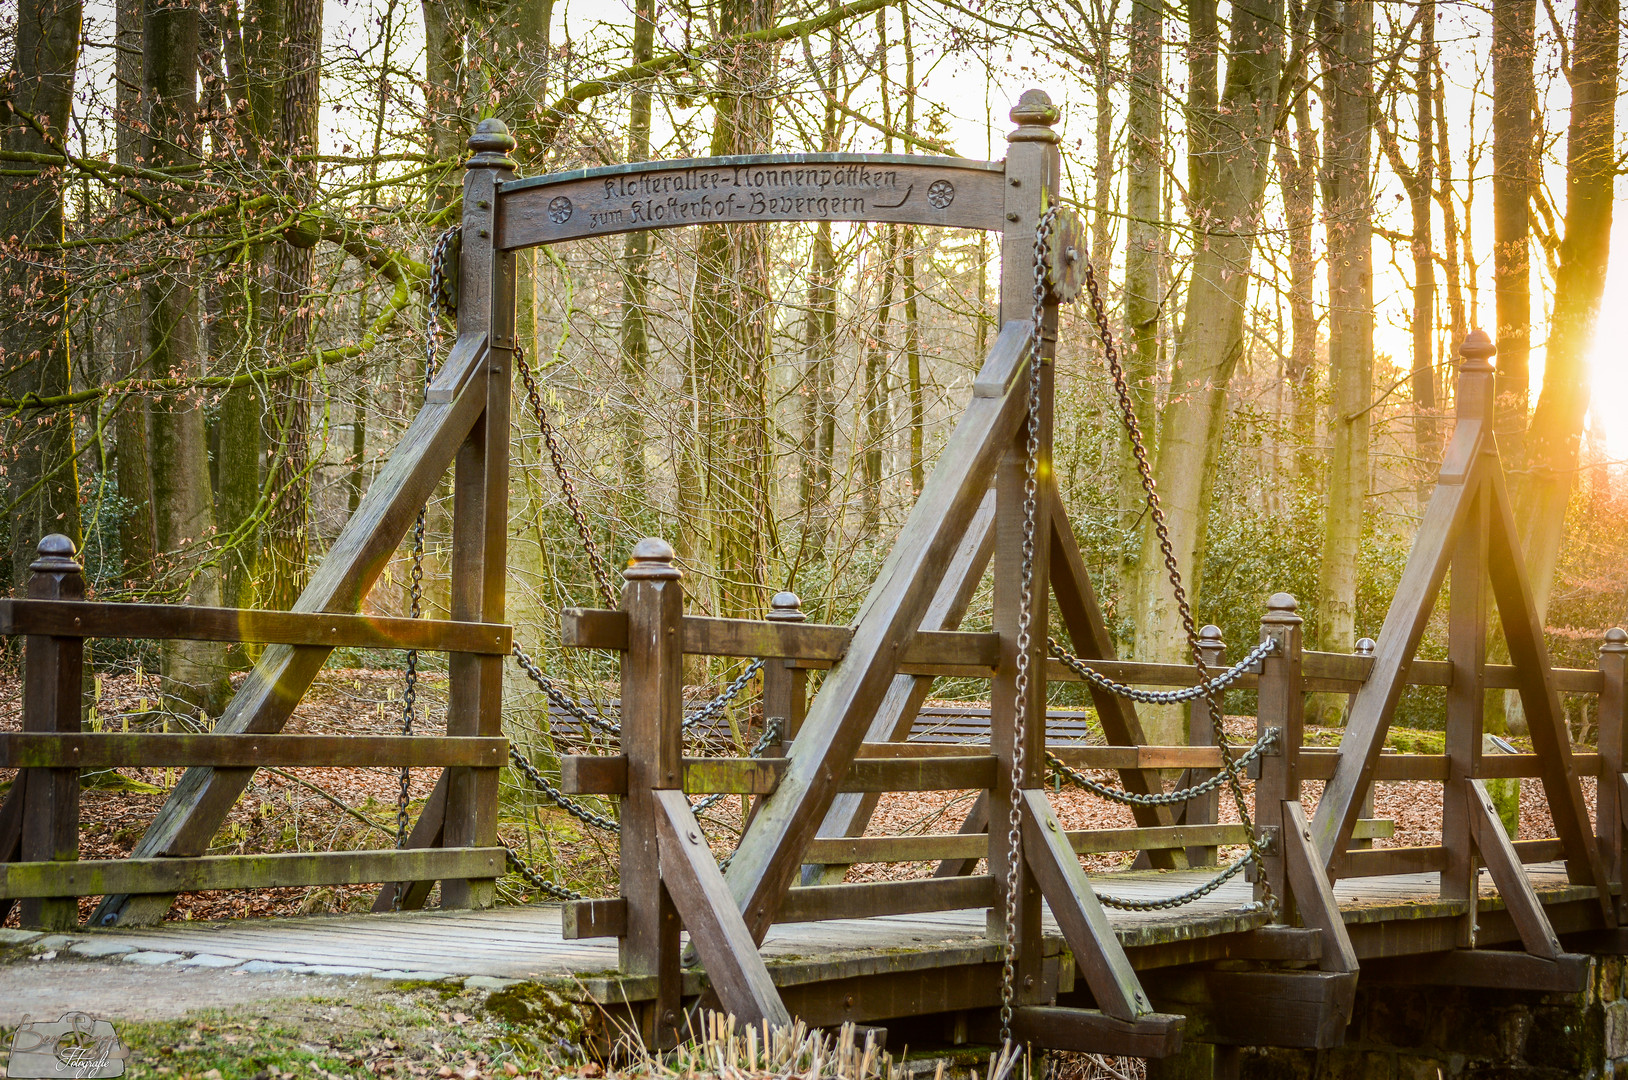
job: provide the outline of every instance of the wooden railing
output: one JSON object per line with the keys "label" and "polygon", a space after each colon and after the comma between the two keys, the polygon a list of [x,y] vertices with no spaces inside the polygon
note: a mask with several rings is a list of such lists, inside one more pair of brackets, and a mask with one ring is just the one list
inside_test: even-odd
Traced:
{"label": "wooden railing", "polygon": [[16,900],[24,926],[61,929],[77,925],[77,896],[289,886],[492,879],[505,872],[502,847],[456,847],[97,860],[78,859],[80,769],[129,767],[206,767],[220,769],[340,767],[437,767],[491,775],[507,762],[508,742],[502,737],[103,733],[82,731],[83,640],[107,637],[399,649],[502,656],[511,648],[511,629],[503,625],[304,612],[282,612],[85,601],[82,570],[66,537],[50,536],[41,542],[25,600],[0,600],[0,634],[25,636],[22,730],[0,734],[0,768],[20,769],[0,811],[0,919]]}

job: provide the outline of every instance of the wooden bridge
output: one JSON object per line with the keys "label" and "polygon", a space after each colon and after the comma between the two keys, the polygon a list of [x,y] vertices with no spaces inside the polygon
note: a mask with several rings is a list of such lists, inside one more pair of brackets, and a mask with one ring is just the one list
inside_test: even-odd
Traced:
{"label": "wooden bridge", "polygon": [[[1305,651],[1293,598],[1274,595],[1262,612],[1259,662],[1233,682],[1258,694],[1249,827],[1217,821],[1231,754],[1210,740],[1210,704],[1192,701],[1193,746],[1147,746],[1133,701],[1096,681],[1088,685],[1106,745],[1045,744],[1045,684],[1091,673],[1137,687],[1188,687],[1193,668],[1117,660],[1050,468],[1051,343],[1079,258],[1060,229],[1034,334],[1034,225],[1058,189],[1056,110],[1034,91],[1017,107],[1005,162],[829,155],[648,163],[516,181],[502,124],[484,121],[470,142],[459,269],[458,337],[419,414],[292,613],[90,603],[70,545],[47,537],[27,599],[0,602],[0,632],[27,636],[24,732],[0,735],[0,767],[22,769],[0,814],[0,905],[20,900],[22,923],[125,948],[305,967],[561,980],[658,1044],[681,1037],[698,1009],[722,1008],[747,1021],[881,1024],[917,1045],[994,1039],[1007,987],[1013,1037],[1049,1047],[1166,1057],[1185,1039],[1231,1044],[1329,1048],[1342,1040],[1359,978],[1569,992],[1582,989],[1588,952],[1619,950],[1628,633],[1608,633],[1596,670],[1553,669],[1531,598],[1492,428],[1492,346],[1481,336],[1464,344],[1454,437],[1376,649],[1352,656]],[[489,910],[506,855],[496,838],[498,773],[509,751],[501,728],[507,467],[516,249],[588,236],[706,222],[824,219],[992,229],[1002,238],[1001,328],[958,424],[853,625],[809,625],[788,605],[761,622],[685,615],[682,574],[665,542],[645,539],[632,552],[618,609],[564,612],[564,644],[621,654],[621,754],[563,759],[562,788],[620,799],[619,894],[557,906]],[[257,766],[437,766],[441,778],[403,850],[212,857],[201,853]],[[109,636],[257,642],[269,646],[211,735],[130,735],[81,732],[82,639]],[[296,736],[277,733],[335,646],[443,650],[451,657],[447,736]],[[782,723],[780,745],[764,758],[685,757],[681,695],[685,655],[764,658],[764,714]],[[355,614],[447,466],[456,467],[451,620],[372,619]],[[188,771],[129,860],[77,861],[78,769],[180,765]],[[202,927],[155,926],[177,891],[379,881],[381,915]],[[1443,784],[1440,845],[1375,849],[1358,829],[1372,783],[1401,779]],[[992,710],[984,745],[908,739],[936,677],[989,679]],[[1061,827],[1044,787],[1052,765],[1118,777],[1113,792],[1133,805],[1135,828],[1072,832]],[[885,836],[867,829],[880,792],[981,791],[979,806],[958,834]],[[1444,754],[1381,754],[1399,698],[1408,684],[1446,687]],[[1024,486],[1031,375],[1036,377],[1038,457],[1026,714],[1014,712],[1024,583]],[[1557,835],[1512,841],[1484,786],[1507,776],[1540,779]],[[717,791],[752,798],[751,820],[725,869],[708,846],[688,796]],[[1519,690],[1535,753],[1482,756],[1485,694]],[[1338,750],[1303,746],[1303,696],[1319,690],[1351,694],[1351,717]],[[1572,752],[1560,694],[1596,698],[1598,752]],[[1447,660],[1414,658],[1449,571]],[[1138,853],[1151,870],[1089,877],[1076,856],[1099,851]],[[986,572],[995,590],[992,632],[956,629]],[[853,863],[921,863],[911,880],[845,883]],[[1512,663],[1486,663],[1489,599],[1497,606]],[[103,896],[92,931],[77,931],[76,896]],[[1049,634],[1071,643],[1073,665],[1047,653]],[[1254,858],[1224,868],[1220,852],[1244,844]],[[1213,637],[1203,645],[1212,672],[1227,664]],[[1598,778],[1593,822],[1579,777]],[[443,911],[417,912],[438,880]],[[1186,797],[1160,798],[1178,769]],[[1308,816],[1302,786],[1324,785]]]}

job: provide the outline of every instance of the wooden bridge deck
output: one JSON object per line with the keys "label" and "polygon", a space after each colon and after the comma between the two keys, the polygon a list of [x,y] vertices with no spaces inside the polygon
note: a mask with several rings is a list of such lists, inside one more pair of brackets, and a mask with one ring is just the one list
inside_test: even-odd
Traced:
{"label": "wooden bridge deck", "polygon": [[[617,949],[614,939],[571,941],[561,937],[561,909],[553,904],[477,911],[457,910],[190,923],[72,933],[50,941],[57,949],[81,955],[138,957],[138,962],[299,973],[414,978],[479,977],[560,983],[604,1003],[647,997],[641,979],[616,975]],[[778,986],[806,987],[882,973],[999,965],[1000,945],[985,935],[985,910],[980,909],[774,925],[761,951]],[[1210,895],[1172,912],[1111,912],[1112,926],[1135,966],[1142,970],[1227,958],[1314,959],[1315,953],[1297,957],[1293,935],[1265,941],[1250,933],[1266,924],[1265,914],[1251,906],[1250,885],[1235,878]],[[1465,902],[1440,900],[1437,873],[1342,880],[1334,888],[1356,949],[1364,959],[1418,954],[1450,947],[1429,929],[1438,920],[1450,936],[1453,917],[1465,912]],[[1599,918],[1594,889],[1569,885],[1561,864],[1537,864],[1526,870],[1560,933],[1594,929]],[[1198,883],[1212,870],[1097,874],[1092,881],[1117,897],[1156,898]],[[1512,929],[1499,931],[1503,903],[1484,874],[1479,904],[1485,943],[1517,938]],[[1046,953],[1056,956],[1063,941],[1048,911]],[[1062,991],[1072,983],[1072,972],[1064,972]],[[686,991],[699,990],[693,973]]]}

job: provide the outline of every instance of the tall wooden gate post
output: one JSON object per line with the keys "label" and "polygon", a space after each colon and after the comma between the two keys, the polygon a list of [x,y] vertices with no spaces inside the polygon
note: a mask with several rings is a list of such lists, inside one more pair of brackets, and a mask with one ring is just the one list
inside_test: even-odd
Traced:
{"label": "tall wooden gate post", "polygon": [[[81,728],[83,639],[28,635],[25,641],[23,731],[77,734]],[[73,861],[78,859],[79,797],[78,769],[26,769],[18,775],[23,788],[20,857],[23,862]],[[37,560],[30,565],[29,600],[84,600],[84,580],[71,539],[53,533],[40,540]],[[35,929],[72,929],[78,922],[77,899],[73,897],[29,898],[20,901],[20,924]]]}
{"label": "tall wooden gate post", "polygon": [[[474,153],[466,165],[459,286],[459,334],[486,331],[489,345],[486,365],[478,375],[486,381],[485,409],[458,452],[455,463],[450,617],[460,621],[502,623],[506,588],[509,410],[515,310],[514,256],[495,247],[498,184],[513,178],[515,166],[506,153],[516,145],[501,120],[482,120],[467,145]],[[449,657],[448,735],[501,736],[504,656],[453,653]],[[490,768],[448,769],[443,847],[489,847],[496,844],[499,770]],[[488,907],[496,900],[493,879],[442,882],[442,902],[445,907]]]}
{"label": "tall wooden gate post", "polygon": [[[765,756],[784,756],[800,728],[806,707],[807,670],[792,659],[770,658],[765,661],[762,690],[765,724],[777,719],[780,725],[776,744],[765,749]],[[782,591],[773,596],[767,618],[771,622],[800,623],[806,620],[799,597],[794,592]]]}
{"label": "tall wooden gate post", "polygon": [[1281,918],[1292,919],[1284,858],[1285,801],[1298,801],[1300,794],[1299,764],[1304,722],[1304,690],[1302,678],[1302,618],[1296,614],[1297,601],[1286,592],[1270,596],[1261,626],[1262,639],[1274,639],[1277,647],[1263,659],[1258,692],[1257,737],[1275,726],[1279,733],[1275,744],[1262,755],[1255,795],[1255,825],[1263,837],[1264,865],[1254,869],[1255,895],[1260,901],[1267,885],[1282,905]]}
{"label": "tall wooden gate post", "polygon": [[[990,916],[990,932],[1015,942],[1015,1000],[1019,1003],[1038,1001],[1043,993],[1041,889],[1022,854],[1018,858],[1015,927],[1006,927],[1009,840],[1014,762],[1018,751],[1015,706],[1019,615],[1025,600],[1030,606],[1029,667],[1021,788],[1043,789],[1046,704],[1047,619],[1049,610],[1050,503],[1036,495],[1030,578],[1025,596],[1022,566],[1024,543],[1025,487],[1028,433],[1025,424],[1003,456],[996,473],[996,538],[993,567],[993,627],[1002,640],[999,664],[992,688],[991,742],[997,762],[997,781],[991,793],[988,866],[1002,894]],[[1034,230],[1043,210],[1056,202],[1059,188],[1058,111],[1043,90],[1025,91],[1009,115],[1019,126],[1008,135],[1006,214],[1008,225],[1002,237],[1001,322],[1030,321],[1034,315]],[[1053,385],[1052,356],[1056,340],[1057,303],[1049,298],[1042,309],[1041,354],[1028,360],[1041,367],[1037,475],[1042,482],[1050,476]]]}
{"label": "tall wooden gate post", "polygon": [[[1615,627],[1607,631],[1599,651],[1598,666],[1602,676],[1602,686],[1598,701],[1598,747],[1601,758],[1597,794],[1596,833],[1601,854],[1606,863],[1609,879],[1620,887],[1624,876],[1625,811],[1628,807],[1628,778],[1624,774],[1625,739],[1628,735],[1628,631]],[[1619,897],[1619,919],[1623,913],[1624,898]]]}
{"label": "tall wooden gate post", "polygon": [[620,806],[620,894],[626,903],[626,931],[619,941],[620,970],[631,975],[654,976],[657,996],[640,1020],[641,1034],[652,1045],[672,1045],[681,1019],[680,923],[676,906],[662,880],[658,841],[656,791],[682,789],[682,586],[673,548],[661,539],[647,538],[636,543],[624,579],[621,607],[628,617],[628,646],[621,667],[622,745],[628,764],[627,793]]}

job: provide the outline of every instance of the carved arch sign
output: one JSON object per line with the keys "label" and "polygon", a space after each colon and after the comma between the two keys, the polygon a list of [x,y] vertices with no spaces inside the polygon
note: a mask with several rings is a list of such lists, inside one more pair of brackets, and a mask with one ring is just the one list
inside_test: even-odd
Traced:
{"label": "carved arch sign", "polygon": [[497,248],[511,250],[587,237],[705,224],[792,221],[858,221],[999,230],[1003,227],[1005,163],[900,155],[800,154],[731,157],[647,162],[574,171],[502,183],[499,189],[501,211],[497,224]]}

